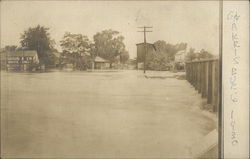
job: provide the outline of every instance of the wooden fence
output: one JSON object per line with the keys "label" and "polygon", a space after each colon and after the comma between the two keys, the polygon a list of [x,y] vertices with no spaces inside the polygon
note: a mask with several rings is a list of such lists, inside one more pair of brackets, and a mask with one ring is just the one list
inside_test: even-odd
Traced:
{"label": "wooden fence", "polygon": [[219,60],[217,59],[211,59],[209,60],[203,60],[188,62],[186,62],[186,78],[195,88],[201,95],[202,97],[207,99],[207,104],[211,104],[213,112],[218,112],[219,102],[220,102],[219,89],[220,86],[219,81]]}

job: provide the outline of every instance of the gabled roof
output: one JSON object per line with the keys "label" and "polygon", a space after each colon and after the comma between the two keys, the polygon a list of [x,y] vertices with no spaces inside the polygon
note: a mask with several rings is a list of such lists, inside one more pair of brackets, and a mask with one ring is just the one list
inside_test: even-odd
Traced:
{"label": "gabled roof", "polygon": [[[144,45],[144,42],[136,44],[137,45]],[[145,43],[148,45],[153,45],[155,44],[149,43]]]}
{"label": "gabled roof", "polygon": [[104,59],[99,56],[96,56],[94,62],[109,62],[109,61]]}
{"label": "gabled roof", "polygon": [[[155,45],[150,43],[146,43],[146,45],[151,46],[154,48],[155,51],[156,49]],[[144,43],[140,43],[136,44],[137,46],[140,45],[144,45]]]}

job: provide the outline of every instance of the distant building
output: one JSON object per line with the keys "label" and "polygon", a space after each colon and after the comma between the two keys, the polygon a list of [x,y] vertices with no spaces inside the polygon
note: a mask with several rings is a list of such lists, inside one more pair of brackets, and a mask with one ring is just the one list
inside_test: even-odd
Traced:
{"label": "distant building", "polygon": [[184,63],[185,62],[186,56],[187,54],[185,50],[180,50],[182,51],[178,51],[175,55],[175,62]]}
{"label": "distant building", "polygon": [[178,51],[175,55],[175,61],[174,59],[175,67],[174,68],[178,70],[182,70],[185,69],[186,55],[187,55],[186,50],[180,50],[182,51]]}
{"label": "distant building", "polygon": [[132,69],[130,70],[135,69],[137,68],[136,65],[136,59],[129,59],[128,62],[128,69]]}
{"label": "distant building", "polygon": [[94,69],[109,69],[110,67],[110,62],[109,61],[104,59],[99,56],[96,56],[94,60]]}
{"label": "distant building", "polygon": [[18,51],[8,52],[10,51],[3,52],[0,54],[1,56],[1,69],[4,69],[8,71],[28,71],[32,69],[35,64],[39,64],[39,61],[37,52],[33,50],[26,50],[24,51]]}
{"label": "distant building", "polygon": [[146,43],[146,48],[144,43],[138,43],[140,44],[136,44],[137,48],[137,67],[138,69],[142,69],[143,68],[144,58],[145,60],[144,56],[145,58],[145,53],[147,50],[147,54],[146,57],[151,55],[155,53],[156,53],[156,49],[154,45],[150,43]]}
{"label": "distant building", "polygon": [[73,64],[69,63],[65,63],[62,68],[62,70],[67,71],[73,71],[74,69],[74,68]]}
{"label": "distant building", "polygon": [[60,58],[61,54],[60,52],[54,51],[55,52],[52,52],[53,57],[54,55],[54,62],[55,66],[59,66],[60,62]]}

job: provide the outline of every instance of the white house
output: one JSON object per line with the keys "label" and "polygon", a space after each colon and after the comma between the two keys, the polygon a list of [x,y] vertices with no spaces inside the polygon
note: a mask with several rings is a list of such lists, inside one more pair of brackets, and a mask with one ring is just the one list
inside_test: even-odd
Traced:
{"label": "white house", "polygon": [[175,55],[174,65],[174,69],[181,70],[185,69],[185,65],[186,55],[187,55],[186,50],[180,50],[182,51],[178,51]]}
{"label": "white house", "polygon": [[178,51],[175,55],[175,62],[178,63],[184,63],[185,62],[186,54],[187,56],[186,50],[180,50],[182,51]]}

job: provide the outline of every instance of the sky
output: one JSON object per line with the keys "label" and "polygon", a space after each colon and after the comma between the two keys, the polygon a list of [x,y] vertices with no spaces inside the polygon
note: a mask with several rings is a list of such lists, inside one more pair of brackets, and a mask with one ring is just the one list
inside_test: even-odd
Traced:
{"label": "sky", "polygon": [[147,34],[147,42],[152,43],[158,40],[164,40],[168,43],[174,44],[184,42],[188,43],[188,48],[193,47],[197,51],[204,49],[216,55],[218,54],[219,46],[219,1],[131,1],[1,1],[1,47],[8,45],[20,45],[20,35],[30,27],[34,27],[39,24],[50,28],[49,32],[56,43],[56,48],[61,52],[60,42],[65,32],[77,33],[86,35],[93,41],[93,35],[106,29],[111,29],[119,31],[121,35],[125,36],[124,42],[131,58],[136,57],[136,44],[143,42],[143,34],[138,27],[145,26],[152,26],[152,32]]}

